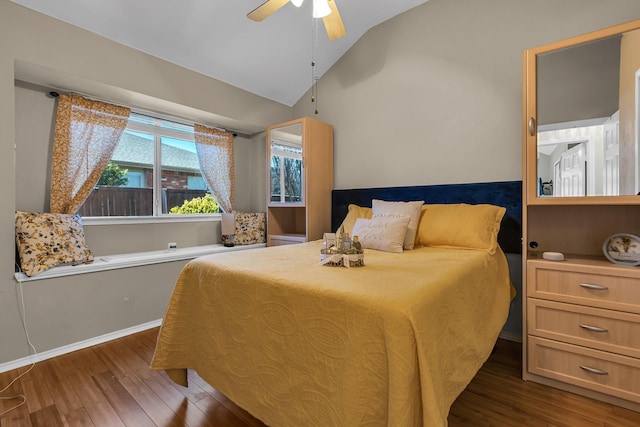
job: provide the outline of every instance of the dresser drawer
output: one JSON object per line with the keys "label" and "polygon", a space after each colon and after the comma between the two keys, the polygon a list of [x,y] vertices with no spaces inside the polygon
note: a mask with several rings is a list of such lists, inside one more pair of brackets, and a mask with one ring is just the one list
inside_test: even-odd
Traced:
{"label": "dresser drawer", "polygon": [[531,373],[610,395],[638,403],[640,402],[640,360],[600,351],[530,336],[528,340],[528,369]]}
{"label": "dresser drawer", "polygon": [[640,358],[640,315],[577,305],[529,298],[527,302],[527,321],[528,333],[536,336],[594,348],[633,357]]}
{"label": "dresser drawer", "polygon": [[[612,270],[612,275],[590,272],[588,266],[573,266],[569,263],[558,262],[528,261],[527,266],[527,294],[531,297],[585,305],[636,313],[640,313],[640,270],[628,267]],[[601,270],[605,272],[609,269],[590,269],[596,271]]]}

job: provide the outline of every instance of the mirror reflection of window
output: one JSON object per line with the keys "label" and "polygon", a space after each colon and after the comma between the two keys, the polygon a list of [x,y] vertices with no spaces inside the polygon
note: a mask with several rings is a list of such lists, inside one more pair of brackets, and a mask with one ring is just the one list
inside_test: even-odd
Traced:
{"label": "mirror reflection of window", "polygon": [[287,157],[283,159],[284,161],[284,178],[285,198],[285,202],[302,202],[302,163],[301,159]]}
{"label": "mirror reflection of window", "polygon": [[273,202],[302,202],[302,150],[301,146],[273,140],[271,144],[271,191],[270,200]]}
{"label": "mirror reflection of window", "polygon": [[270,165],[271,171],[271,191],[270,200],[273,202],[281,202],[281,183],[282,179],[281,172],[282,171],[281,164],[281,157],[276,155],[271,154],[271,159]]}

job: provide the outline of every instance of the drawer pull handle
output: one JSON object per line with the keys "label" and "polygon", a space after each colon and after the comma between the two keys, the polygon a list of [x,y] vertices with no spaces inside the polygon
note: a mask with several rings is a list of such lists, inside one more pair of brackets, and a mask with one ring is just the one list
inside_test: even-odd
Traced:
{"label": "drawer pull handle", "polygon": [[608,375],[608,372],[598,369],[582,365],[580,365],[580,368],[590,373],[596,374],[599,375]]}
{"label": "drawer pull handle", "polygon": [[579,286],[580,286],[587,289],[598,290],[608,290],[609,288],[607,286],[590,284],[584,283],[580,283]]}
{"label": "drawer pull handle", "polygon": [[608,332],[608,329],[603,328],[589,325],[584,324],[580,324],[579,326],[584,329],[594,332]]}

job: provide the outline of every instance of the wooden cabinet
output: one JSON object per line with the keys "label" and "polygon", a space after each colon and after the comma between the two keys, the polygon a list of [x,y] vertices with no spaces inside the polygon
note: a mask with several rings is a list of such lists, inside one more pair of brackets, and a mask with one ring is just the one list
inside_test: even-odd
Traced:
{"label": "wooden cabinet", "polygon": [[[523,378],[640,411],[640,267],[612,263],[603,256],[603,245],[609,236],[622,232],[640,235],[640,153],[635,152],[634,126],[638,97],[627,83],[640,79],[634,72],[640,68],[640,60],[628,53],[640,50],[640,20],[529,50],[524,52],[523,170]],[[591,100],[586,89],[593,93],[595,84],[601,85],[610,71],[617,82],[609,95],[602,91]],[[563,252],[564,261],[543,260],[543,252]],[[609,52],[593,63],[577,62],[598,55],[599,48]],[[614,141],[608,137],[613,122],[619,131]],[[606,62],[606,70],[598,69],[598,62]],[[635,62],[632,72],[627,69],[630,60]]]}
{"label": "wooden cabinet", "polygon": [[577,257],[561,262],[532,259],[527,260],[527,336],[528,344],[526,369],[529,376],[539,376],[634,402],[640,402],[640,270],[628,267],[611,267],[609,261]]}
{"label": "wooden cabinet", "polygon": [[321,239],[324,232],[331,232],[331,192],[333,188],[333,129],[330,125],[308,117],[270,126],[267,130],[266,146],[267,160],[267,246],[292,244]]}

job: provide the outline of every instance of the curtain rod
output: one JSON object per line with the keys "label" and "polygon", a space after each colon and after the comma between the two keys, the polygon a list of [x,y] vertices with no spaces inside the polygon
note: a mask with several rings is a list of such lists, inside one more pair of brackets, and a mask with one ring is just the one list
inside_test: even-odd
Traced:
{"label": "curtain rod", "polygon": [[[104,102],[111,103],[114,101],[111,101],[94,97],[87,95],[77,93],[73,92],[68,92],[67,95],[69,95],[73,94],[89,98],[94,100]],[[224,128],[213,126],[214,127],[219,130],[221,130],[225,132],[228,132],[232,134],[234,138],[238,136],[238,132]],[[60,96],[60,93],[52,90],[52,91],[47,92],[50,97],[57,98]],[[210,126],[212,125],[208,125],[206,126]]]}

